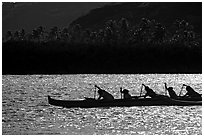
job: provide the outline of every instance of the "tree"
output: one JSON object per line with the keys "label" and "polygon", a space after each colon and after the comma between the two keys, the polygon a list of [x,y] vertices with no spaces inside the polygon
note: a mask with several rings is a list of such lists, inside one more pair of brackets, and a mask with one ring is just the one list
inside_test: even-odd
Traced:
{"label": "tree", "polygon": [[159,23],[155,25],[155,32],[154,30],[153,35],[152,42],[153,42],[158,44],[163,42],[165,35],[165,28]]}
{"label": "tree", "polygon": [[19,41],[20,37],[19,36],[19,32],[17,31],[15,31],[14,35],[14,39],[15,41]]}
{"label": "tree", "polygon": [[59,27],[55,26],[51,28],[49,34],[48,38],[49,36],[49,40],[57,40],[58,38],[58,28]]}
{"label": "tree", "polygon": [[104,33],[105,38],[104,38],[107,44],[107,41],[110,45],[110,43],[113,44],[114,43],[115,44],[118,40],[119,34],[118,36],[119,30],[118,31],[119,27],[116,22],[115,20],[109,20],[105,23],[106,25],[106,27],[104,31],[106,32],[104,32],[105,34]]}
{"label": "tree", "polygon": [[194,31],[193,30],[194,27],[188,22],[184,20],[177,20],[172,24],[174,25],[176,29],[172,36],[171,41],[175,43],[176,41],[176,43],[180,43],[188,46],[197,45],[198,42],[196,40],[196,36]]}
{"label": "tree", "polygon": [[122,18],[119,22],[119,28],[120,28],[119,32],[119,36],[120,42],[125,43],[129,42],[128,41],[129,26],[129,24],[127,20],[128,19]]}
{"label": "tree", "polygon": [[19,35],[20,39],[21,40],[25,40],[25,30],[23,29],[22,28]]}
{"label": "tree", "polygon": [[37,31],[39,36],[39,40],[44,40],[44,34],[45,30],[44,27],[40,26],[37,28]]}
{"label": "tree", "polygon": [[11,31],[7,31],[6,36],[6,41],[13,40],[13,36]]}
{"label": "tree", "polygon": [[84,29],[86,30],[82,31],[82,42],[86,44],[89,44],[91,41],[91,31],[88,29]]}
{"label": "tree", "polygon": [[70,37],[69,31],[68,28],[63,28],[60,34],[62,34],[60,36],[63,41],[68,41]]}
{"label": "tree", "polygon": [[39,33],[37,29],[33,29],[35,30],[32,30],[32,38],[33,40],[37,40],[39,43],[40,37]]}
{"label": "tree", "polygon": [[72,29],[71,34],[72,36],[71,41],[74,43],[80,43],[82,41],[81,34],[82,34],[81,25],[79,24],[74,24],[76,25],[72,26]]}

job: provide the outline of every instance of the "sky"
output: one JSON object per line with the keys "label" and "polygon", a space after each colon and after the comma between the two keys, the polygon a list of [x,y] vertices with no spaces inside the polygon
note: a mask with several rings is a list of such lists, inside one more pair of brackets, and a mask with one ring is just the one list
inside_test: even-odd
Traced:
{"label": "sky", "polygon": [[50,2],[45,3],[39,2],[28,2],[24,3],[4,3],[2,7],[2,30],[3,36],[9,30],[14,31],[19,30],[23,28],[28,32],[33,31],[31,30],[39,26],[43,26],[48,29],[54,26],[63,27],[68,27],[69,24],[74,20],[81,16],[86,14],[92,9],[100,7],[106,4],[107,3],[101,2],[95,2],[91,3],[85,2],[86,3],[66,2],[56,2],[58,3]]}

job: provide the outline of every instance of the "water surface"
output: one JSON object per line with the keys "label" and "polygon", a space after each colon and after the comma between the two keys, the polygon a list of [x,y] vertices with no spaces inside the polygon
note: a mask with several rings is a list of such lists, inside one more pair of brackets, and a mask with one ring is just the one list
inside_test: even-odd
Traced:
{"label": "water surface", "polygon": [[[90,108],[86,109],[82,108],[70,108],[72,109],[58,107],[49,105],[47,101],[47,94],[57,99],[82,99],[85,97],[94,97],[94,83],[113,94],[115,98],[120,98],[119,89],[121,87],[129,89],[132,95],[139,95],[141,84],[143,83],[149,86],[158,93],[162,94],[166,94],[164,90],[164,82],[173,87],[179,95],[183,83],[187,84],[193,87],[197,92],[202,93],[202,75],[198,74],[156,74],[134,75],[96,75],[84,74],[82,75],[3,75],[2,80],[2,134],[16,135],[19,134],[60,134],[79,135],[92,134],[102,135],[106,134],[110,135],[123,134],[153,135],[157,134],[162,135],[175,135],[179,134],[198,135],[202,134],[202,106],[156,106],[134,107],[123,107],[101,108]],[[181,93],[185,95],[185,90]]]}

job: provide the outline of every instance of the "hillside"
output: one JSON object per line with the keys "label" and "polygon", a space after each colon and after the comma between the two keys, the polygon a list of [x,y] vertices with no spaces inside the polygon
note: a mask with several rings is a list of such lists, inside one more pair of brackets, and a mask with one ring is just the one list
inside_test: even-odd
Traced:
{"label": "hillside", "polygon": [[78,19],[74,20],[70,25],[79,24],[84,28],[103,28],[106,21],[110,19],[116,20],[116,21],[124,17],[133,24],[135,24],[139,23],[140,19],[144,17],[150,19],[154,19],[161,23],[167,27],[170,27],[175,20],[178,19],[182,19],[186,20],[195,26],[194,27],[194,28],[196,32],[201,33],[202,31],[202,3],[192,3],[188,2],[182,3],[176,2],[165,2],[157,3],[159,2],[143,3],[135,3],[130,2],[126,3],[122,3],[114,5],[107,5],[101,8],[97,8],[92,10],[87,14],[78,18]]}

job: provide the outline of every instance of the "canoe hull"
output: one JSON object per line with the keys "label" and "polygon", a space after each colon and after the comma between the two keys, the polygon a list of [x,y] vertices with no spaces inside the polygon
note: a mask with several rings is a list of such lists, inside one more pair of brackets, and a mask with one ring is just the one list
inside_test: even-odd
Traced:
{"label": "canoe hull", "polygon": [[134,99],[130,100],[116,99],[112,101],[107,101],[90,99],[82,100],[74,100],[70,101],[66,100],[60,100],[52,99],[49,95],[48,98],[48,103],[51,105],[64,107],[69,108],[77,107],[86,108],[104,107],[123,107],[140,106],[189,106],[198,105],[202,105],[202,101],[186,101],[174,100],[169,98],[163,99],[157,100],[159,99],[146,98],[148,99]]}

